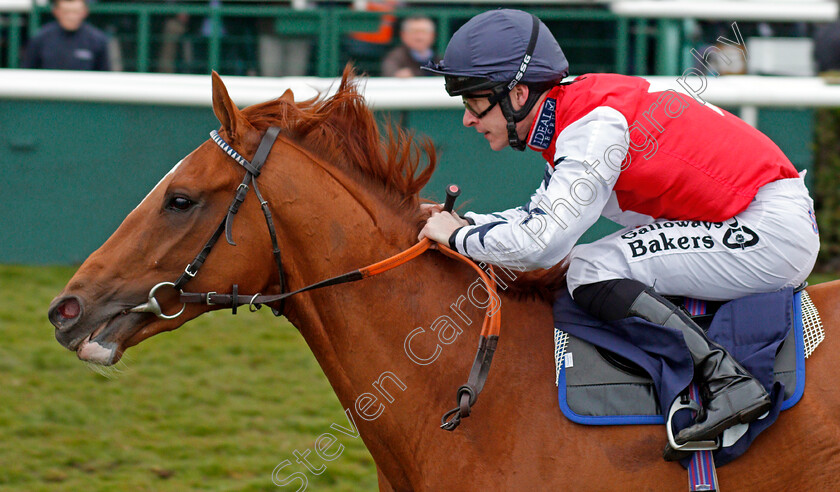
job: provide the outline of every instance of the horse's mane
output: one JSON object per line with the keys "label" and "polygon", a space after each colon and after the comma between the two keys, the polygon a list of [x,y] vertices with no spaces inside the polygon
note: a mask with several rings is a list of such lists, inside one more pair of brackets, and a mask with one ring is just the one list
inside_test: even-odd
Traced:
{"label": "horse's mane", "polygon": [[[339,166],[374,190],[379,190],[382,197],[404,211],[416,226],[422,222],[419,211],[419,192],[429,181],[437,165],[437,155],[430,138],[416,138],[413,134],[389,124],[384,139],[380,134],[375,118],[358,89],[360,79],[350,64],[345,69],[337,91],[331,96],[322,94],[312,99],[296,102],[290,97],[283,97],[246,108],[243,113],[252,125],[261,132],[270,126],[279,126],[306,148],[325,161]],[[427,159],[426,166],[422,165],[424,153]]]}
{"label": "horse's mane", "polygon": [[[388,123],[384,139],[380,133],[375,118],[359,90],[360,77],[349,63],[344,71],[337,91],[331,97],[323,94],[308,100],[297,102],[286,96],[245,108],[242,113],[257,130],[262,131],[271,126],[278,126],[308,150],[329,163],[340,166],[352,176],[360,180],[405,213],[416,235],[427,217],[420,210],[419,192],[428,182],[437,166],[437,155],[430,138],[420,138]],[[565,266],[561,265],[552,269],[521,274],[511,287],[520,294],[533,295],[549,299],[565,279]],[[427,157],[427,164],[422,166],[423,154]]]}

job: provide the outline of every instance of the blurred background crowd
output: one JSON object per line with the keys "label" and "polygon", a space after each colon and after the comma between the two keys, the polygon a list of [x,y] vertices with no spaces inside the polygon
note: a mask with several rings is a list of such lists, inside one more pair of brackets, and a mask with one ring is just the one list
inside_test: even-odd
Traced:
{"label": "blurred background crowd", "polygon": [[[484,1],[445,2],[381,0],[351,1],[263,1],[217,0],[128,2],[111,0],[36,0],[28,15],[4,11],[0,0],[0,68],[51,68],[203,74],[213,68],[223,74],[257,76],[336,76],[348,59],[372,76],[412,77],[424,75],[418,67],[441,56],[449,35],[477,11],[504,5]],[[669,67],[662,52],[685,53],[688,47],[702,52],[720,36],[731,35],[730,21],[687,19],[671,21],[637,19],[622,27],[628,32],[618,37],[605,1],[538,1],[533,4],[573,61],[574,74],[592,71],[620,71],[636,74],[665,74]],[[754,73],[772,75],[808,75],[840,69],[840,21],[815,23],[798,21],[738,22],[742,34],[759,53],[754,62],[714,67],[722,73]],[[697,67],[708,71],[710,67],[695,63]]]}
{"label": "blurred background crowd", "polygon": [[364,2],[264,1],[165,1],[144,3],[95,0],[50,0],[35,3],[28,20],[18,15],[4,14],[0,3],[0,50],[3,54],[0,67],[87,70],[135,71],[169,73],[206,73],[212,68],[224,74],[275,77],[288,76],[325,75],[317,66],[319,38],[324,34],[325,13],[338,8],[362,13],[349,20],[360,26],[358,30],[344,30],[338,40],[342,63],[352,59],[371,75],[402,77],[421,76],[420,66],[431,60],[439,60],[436,50],[436,22],[422,13],[402,12],[408,4],[391,0],[373,0]]}

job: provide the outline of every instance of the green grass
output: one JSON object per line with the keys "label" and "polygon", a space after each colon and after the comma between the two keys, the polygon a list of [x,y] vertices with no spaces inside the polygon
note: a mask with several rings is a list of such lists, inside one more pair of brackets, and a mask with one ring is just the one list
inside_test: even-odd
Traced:
{"label": "green grass", "polygon": [[[320,476],[308,472],[296,461],[292,451],[312,450],[315,439],[336,422],[347,424],[345,415],[312,354],[294,327],[264,310],[257,313],[242,312],[234,317],[228,311],[207,314],[174,332],[158,335],[129,350],[115,378],[107,378],[93,371],[55,341],[45,310],[75,270],[65,267],[0,266],[0,421],[0,491],[75,491],[294,490],[299,481],[278,489],[271,481],[272,470],[285,459],[292,463],[281,471],[280,479],[300,470],[309,480],[308,490],[376,490],[375,467],[361,440],[337,435],[345,450]],[[309,458],[315,467],[323,463],[313,452]]]}
{"label": "green grass", "polygon": [[832,273],[813,273],[809,276],[808,281],[809,285],[814,285],[818,283],[821,283],[836,280],[840,277],[840,275]]}

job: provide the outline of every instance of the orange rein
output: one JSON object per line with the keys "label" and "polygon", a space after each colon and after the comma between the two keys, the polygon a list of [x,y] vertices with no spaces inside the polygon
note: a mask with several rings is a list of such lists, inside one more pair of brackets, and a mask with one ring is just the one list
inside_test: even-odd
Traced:
{"label": "orange rein", "polygon": [[[237,306],[248,304],[252,311],[260,305],[280,301],[303,292],[339,284],[360,280],[380,274],[404,264],[432,248],[434,243],[425,237],[412,247],[386,259],[365,267],[303,287],[295,291],[274,295],[263,295],[259,294],[243,296],[238,293],[238,289],[235,284],[231,294],[222,294],[214,292],[198,293],[181,291],[180,298],[181,303],[197,303],[209,305],[228,305],[233,307],[234,313]],[[494,273],[490,265],[490,276],[471,260],[446,246],[437,243],[436,247],[444,254],[470,265],[479,275],[490,294],[486,315],[482,326],[481,337],[499,336],[501,323],[499,309],[493,316],[493,299],[498,299]],[[150,304],[153,300],[155,290],[163,284],[174,285],[166,282],[155,287],[150,293]],[[183,310],[172,317],[177,317]]]}
{"label": "orange rein", "polygon": [[[477,272],[487,288],[490,297],[479,340],[479,347],[469,375],[467,383],[459,387],[456,398],[458,406],[444,414],[441,420],[441,428],[448,431],[453,431],[458,427],[463,418],[468,417],[487,378],[492,360],[498,341],[501,323],[500,308],[493,316],[493,298],[498,299],[494,275],[491,265],[489,275],[468,258],[442,244],[437,244],[437,248],[445,255],[468,264]],[[357,271],[362,279],[382,273],[405,263],[417,257],[432,247],[434,243],[425,237],[417,244],[398,254]],[[448,201],[454,201],[454,197],[449,197]],[[450,203],[446,208],[452,208]]]}
{"label": "orange rein", "polygon": [[[442,244],[437,244],[437,248],[445,255],[458,260],[471,266],[480,276],[491,296],[482,327],[481,336],[486,337],[493,335],[499,336],[501,322],[500,309],[494,317],[491,313],[494,307],[492,299],[498,299],[495,280],[494,276],[489,275],[471,260],[463,255]],[[360,269],[364,279],[387,271],[414,259],[433,247],[434,243],[428,238],[424,238],[419,242],[410,248],[399,253],[389,258]],[[489,272],[493,272],[491,265]]]}
{"label": "orange rein", "polygon": [[[498,298],[494,272],[490,266],[489,275],[471,260],[446,246],[438,244],[436,246],[443,254],[468,264],[477,272],[484,283],[489,294],[488,305],[479,340],[479,347],[466,384],[459,387],[457,395],[458,406],[444,415],[441,420],[443,429],[453,431],[460,423],[461,419],[470,416],[470,408],[475,402],[484,385],[498,341],[501,323],[500,309],[498,305],[494,305],[493,300]],[[306,286],[297,290],[276,295],[263,295],[243,296],[238,294],[238,287],[233,285],[231,294],[221,294],[214,292],[197,293],[181,292],[180,299],[182,303],[199,303],[209,305],[230,305],[235,315],[237,306],[248,304],[252,311],[261,305],[279,301],[300,293],[333,285],[360,280],[383,273],[406,263],[432,248],[435,243],[425,237],[412,247],[384,260],[362,268]],[[157,315],[163,317],[153,293],[162,285],[175,285],[171,283],[162,283],[151,290],[148,305],[154,304],[157,308]],[[181,312],[168,318],[176,317],[183,312],[183,307]],[[143,310],[150,310],[142,305]],[[281,313],[275,310],[276,316]]]}

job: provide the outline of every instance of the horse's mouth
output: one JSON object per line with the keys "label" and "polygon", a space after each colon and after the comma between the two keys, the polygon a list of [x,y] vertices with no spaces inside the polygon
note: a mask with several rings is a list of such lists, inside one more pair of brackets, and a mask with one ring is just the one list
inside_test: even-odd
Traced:
{"label": "horse's mouth", "polygon": [[118,361],[122,354],[118,345],[112,342],[98,341],[91,341],[90,335],[80,342],[76,350],[77,357],[81,360],[107,366],[112,365]]}
{"label": "horse's mouth", "polygon": [[75,348],[78,358],[84,361],[91,362],[103,365],[111,365],[117,362],[118,344],[104,340],[100,335],[119,318],[125,316],[124,312],[119,314],[105,321],[97,328],[77,344]]}
{"label": "horse's mouth", "polygon": [[141,314],[121,311],[101,322],[101,324],[87,335],[63,344],[69,349],[75,351],[79,359],[85,361],[107,366],[112,365],[119,361],[125,349],[121,343],[130,338],[145,325],[138,321],[145,316]]}

